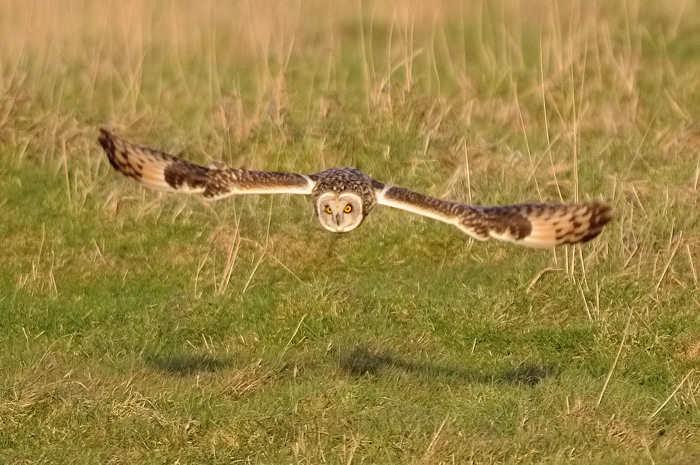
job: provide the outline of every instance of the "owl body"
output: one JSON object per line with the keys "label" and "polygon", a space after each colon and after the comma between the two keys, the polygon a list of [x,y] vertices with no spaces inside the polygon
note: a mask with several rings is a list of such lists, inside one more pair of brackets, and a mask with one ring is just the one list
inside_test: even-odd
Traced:
{"label": "owl body", "polygon": [[400,209],[453,225],[478,240],[493,238],[531,247],[549,247],[565,244],[585,242],[597,236],[612,217],[612,208],[600,200],[593,199],[577,203],[531,203],[492,207],[474,206],[427,196],[405,188],[388,185],[370,177],[356,168],[346,167],[333,168],[309,175],[281,172],[256,171],[234,168],[204,167],[160,151],[130,143],[102,128],[99,141],[107,154],[110,164],[117,170],[151,188],[174,192],[200,194],[207,200],[215,200],[232,195],[281,193],[312,195],[319,223],[327,230],[336,233],[344,233],[357,229],[377,204]]}

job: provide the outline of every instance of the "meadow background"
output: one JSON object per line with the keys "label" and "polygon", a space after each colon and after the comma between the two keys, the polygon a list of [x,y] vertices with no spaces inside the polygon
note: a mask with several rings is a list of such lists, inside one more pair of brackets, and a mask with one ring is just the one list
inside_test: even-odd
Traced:
{"label": "meadow background", "polygon": [[[525,0],[409,2],[296,2],[5,0],[0,5],[0,348],[0,462],[5,463],[700,463],[700,212],[700,6],[698,2]],[[153,193],[112,171],[96,140],[99,126],[109,126],[129,140],[178,153],[201,164],[219,160],[236,167],[313,172],[337,165],[356,166],[374,177],[443,198],[485,204],[605,198],[615,207],[615,219],[599,238],[583,246],[532,251],[497,242],[476,243],[451,226],[378,207],[359,230],[338,237],[328,233],[314,220],[309,198],[248,196],[207,204],[195,198]]]}

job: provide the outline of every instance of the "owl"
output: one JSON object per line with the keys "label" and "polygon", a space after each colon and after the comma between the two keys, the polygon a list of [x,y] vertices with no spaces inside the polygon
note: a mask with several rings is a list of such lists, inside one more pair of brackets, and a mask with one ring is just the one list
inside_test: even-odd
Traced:
{"label": "owl", "polygon": [[283,172],[258,171],[214,166],[204,167],[163,152],[128,142],[105,129],[100,130],[99,140],[112,166],[124,175],[134,178],[147,187],[164,191],[202,195],[207,200],[215,200],[237,194],[303,194],[312,196],[316,216],[323,228],[334,233],[345,233],[358,228],[376,205],[392,207],[427,217],[453,225],[477,240],[483,241],[491,238],[531,247],[547,247],[585,242],[597,236],[612,217],[612,208],[602,201],[594,199],[576,203],[530,203],[502,206],[474,206],[430,197],[405,188],[388,185],[370,177],[356,168],[346,167],[333,168],[307,175]]}

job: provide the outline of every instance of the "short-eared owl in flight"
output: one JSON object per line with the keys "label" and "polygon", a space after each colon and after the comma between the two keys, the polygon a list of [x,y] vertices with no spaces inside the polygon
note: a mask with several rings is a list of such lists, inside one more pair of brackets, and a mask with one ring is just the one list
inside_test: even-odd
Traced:
{"label": "short-eared owl in flight", "polygon": [[383,205],[408,211],[454,225],[471,236],[482,241],[492,238],[532,247],[546,247],[584,242],[596,237],[613,216],[611,207],[597,199],[574,203],[530,203],[494,207],[474,206],[433,198],[404,188],[391,186],[371,178],[355,168],[343,167],[330,169],[309,175],[280,172],[254,171],[232,168],[204,167],[163,152],[130,143],[102,128],[99,141],[106,152],[112,166],[123,174],[134,178],[147,187],[171,192],[201,194],[206,200],[215,200],[238,194],[307,194],[313,197],[316,215],[324,228],[335,233],[349,232],[357,228],[376,205]]}

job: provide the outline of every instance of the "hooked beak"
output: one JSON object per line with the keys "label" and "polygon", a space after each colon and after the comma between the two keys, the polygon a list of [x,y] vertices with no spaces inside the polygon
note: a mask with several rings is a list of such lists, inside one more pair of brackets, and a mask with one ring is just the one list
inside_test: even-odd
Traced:
{"label": "hooked beak", "polygon": [[340,226],[340,215],[338,214],[335,215],[335,220],[337,225]]}

